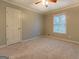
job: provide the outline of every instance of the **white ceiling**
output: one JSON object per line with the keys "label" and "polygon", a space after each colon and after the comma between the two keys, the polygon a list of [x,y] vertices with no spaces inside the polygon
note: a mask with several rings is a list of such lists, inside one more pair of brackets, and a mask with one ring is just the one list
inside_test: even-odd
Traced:
{"label": "white ceiling", "polygon": [[78,4],[79,4],[79,0],[58,0],[57,3],[49,3],[48,8],[45,7],[42,3],[35,5],[34,3],[38,1],[41,1],[39,0],[3,0],[13,4],[26,8],[37,12],[42,13],[49,11],[49,10],[53,10],[66,7],[71,6]]}

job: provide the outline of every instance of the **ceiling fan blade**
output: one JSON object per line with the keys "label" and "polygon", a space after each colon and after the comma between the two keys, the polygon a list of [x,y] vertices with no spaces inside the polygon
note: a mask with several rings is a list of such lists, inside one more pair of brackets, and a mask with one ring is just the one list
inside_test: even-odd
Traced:
{"label": "ceiling fan blade", "polygon": [[[56,0],[48,0],[48,2],[52,2],[56,3],[58,1]],[[38,4],[42,2],[43,1],[39,1],[34,4]]]}
{"label": "ceiling fan blade", "polygon": [[34,4],[38,4],[42,2],[43,1],[39,1]]}
{"label": "ceiling fan blade", "polygon": [[56,4],[57,0],[49,0],[49,2],[55,2]]}

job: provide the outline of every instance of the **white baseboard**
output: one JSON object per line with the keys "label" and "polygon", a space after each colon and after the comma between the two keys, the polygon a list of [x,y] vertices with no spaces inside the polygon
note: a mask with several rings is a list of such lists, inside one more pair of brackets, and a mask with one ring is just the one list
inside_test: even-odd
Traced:
{"label": "white baseboard", "polygon": [[55,37],[51,36],[49,36],[47,37],[54,38],[60,40],[71,43],[78,44],[79,46],[79,42],[71,40],[70,40],[63,38]]}
{"label": "white baseboard", "polygon": [[[31,40],[37,39],[43,36],[37,36],[29,39],[19,41],[22,42],[27,42]],[[7,45],[0,45],[0,48],[5,48],[3,47],[11,46],[9,45],[5,44]],[[17,43],[19,43],[18,41]],[[11,45],[13,45],[12,43]],[[16,44],[16,43],[15,42],[15,44]]]}
{"label": "white baseboard", "polygon": [[37,39],[43,36],[37,36],[29,39],[23,40],[22,41],[22,42],[26,42],[32,40]]}
{"label": "white baseboard", "polygon": [[[50,36],[38,36],[28,39],[20,41],[22,42],[27,42],[31,40],[38,39],[42,37],[46,37],[53,38],[60,40],[67,42],[74,43],[74,44],[78,44],[79,46],[79,42],[75,41],[62,38]],[[8,45],[1,45],[0,48],[3,48],[7,46]]]}

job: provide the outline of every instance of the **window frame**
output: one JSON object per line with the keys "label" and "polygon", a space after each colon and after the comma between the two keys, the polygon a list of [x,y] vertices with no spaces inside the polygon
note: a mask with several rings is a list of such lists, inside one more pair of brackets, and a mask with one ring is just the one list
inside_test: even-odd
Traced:
{"label": "window frame", "polygon": [[[55,14],[53,17],[53,33],[58,34],[67,34],[67,18],[65,14],[63,13],[59,14]],[[55,32],[54,29],[54,25],[57,25],[55,24],[54,23],[54,17],[57,16],[62,16],[60,15],[65,15],[65,19],[66,23],[64,24],[66,29],[65,28],[65,32]]]}

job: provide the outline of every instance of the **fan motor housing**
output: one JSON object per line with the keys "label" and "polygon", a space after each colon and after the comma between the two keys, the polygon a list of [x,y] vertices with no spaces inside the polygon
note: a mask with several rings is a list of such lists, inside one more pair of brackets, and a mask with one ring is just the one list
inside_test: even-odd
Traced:
{"label": "fan motor housing", "polygon": [[49,2],[55,2],[56,4],[57,0],[49,0]]}

